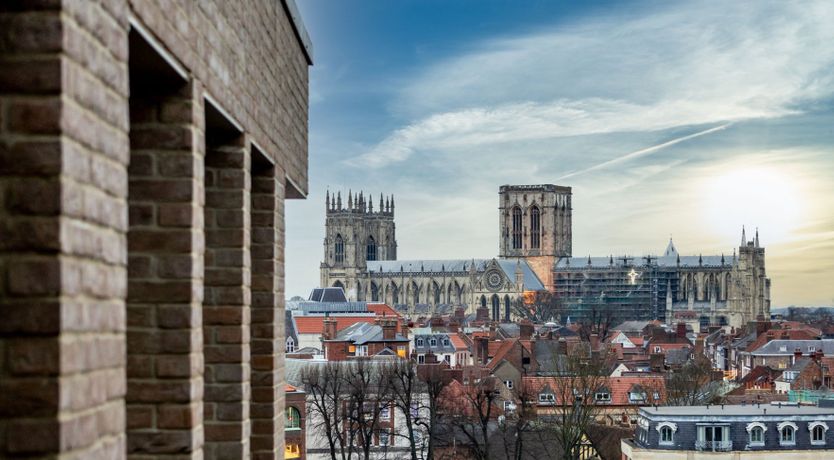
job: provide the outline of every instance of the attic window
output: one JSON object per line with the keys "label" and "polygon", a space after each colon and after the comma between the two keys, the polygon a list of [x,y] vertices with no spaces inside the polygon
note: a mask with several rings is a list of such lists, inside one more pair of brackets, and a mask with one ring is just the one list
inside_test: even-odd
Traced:
{"label": "attic window", "polygon": [[430,346],[433,347],[437,346],[437,340],[435,339],[431,339],[430,342]]}
{"label": "attic window", "polygon": [[555,395],[551,393],[540,393],[539,396],[539,403],[542,404],[554,404],[555,402]]}
{"label": "attic window", "polygon": [[599,392],[595,393],[595,400],[599,402],[610,402],[611,400],[611,396],[609,392]]}
{"label": "attic window", "polygon": [[447,347],[451,344],[450,343],[448,339],[444,339],[443,341],[443,345]]}
{"label": "attic window", "polygon": [[815,352],[816,350],[815,346],[808,346],[808,351],[811,352]]}
{"label": "attic window", "polygon": [[779,349],[780,352],[785,352],[787,351],[787,347],[785,346],[780,346]]}
{"label": "attic window", "polygon": [[417,345],[418,347],[422,347],[424,344],[424,343],[423,339],[417,339]]}

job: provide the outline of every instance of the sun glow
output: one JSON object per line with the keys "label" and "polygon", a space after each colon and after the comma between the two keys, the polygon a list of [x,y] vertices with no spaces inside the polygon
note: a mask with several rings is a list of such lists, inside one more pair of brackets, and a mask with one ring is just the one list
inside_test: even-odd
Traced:
{"label": "sun glow", "polygon": [[711,177],[706,181],[705,210],[707,220],[715,231],[723,238],[733,235],[739,237],[740,225],[746,225],[748,230],[748,239],[752,239],[755,228],[759,228],[764,240],[763,244],[787,240],[802,223],[805,205],[801,181],[789,169],[777,168],[770,166],[741,166],[728,172]]}

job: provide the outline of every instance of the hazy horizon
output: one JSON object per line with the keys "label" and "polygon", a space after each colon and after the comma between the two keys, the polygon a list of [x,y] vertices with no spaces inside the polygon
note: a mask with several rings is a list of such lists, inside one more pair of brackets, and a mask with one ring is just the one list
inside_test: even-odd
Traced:
{"label": "hazy horizon", "polygon": [[766,253],[774,307],[834,305],[834,109],[834,5],[823,2],[695,2],[592,2],[579,5],[532,1],[523,8],[511,2],[369,1],[330,2],[307,0],[298,3],[315,45],[310,92],[310,191],[307,201],[287,201],[286,294],[305,296],[318,284],[324,232],[324,197],[326,189],[395,195],[399,259],[486,258],[498,255],[497,194],[501,184],[553,183],[573,187],[573,256],[642,255],[662,253],[671,234],[681,254],[731,254],[740,242],[742,224],[750,237],[757,227]]}

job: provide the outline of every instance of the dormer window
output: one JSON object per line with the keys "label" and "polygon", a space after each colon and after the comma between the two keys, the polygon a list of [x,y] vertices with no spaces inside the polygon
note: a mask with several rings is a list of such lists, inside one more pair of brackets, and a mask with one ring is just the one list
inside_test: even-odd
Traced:
{"label": "dormer window", "polygon": [[443,345],[447,347],[451,344],[450,343],[448,339],[444,339],[443,341]]}
{"label": "dormer window", "polygon": [[595,400],[598,402],[610,402],[611,400],[611,396],[609,392],[605,391],[595,392]]}
{"label": "dormer window", "polygon": [[555,395],[552,393],[540,393],[539,396],[539,403],[542,404],[550,405],[555,404]]}
{"label": "dormer window", "polygon": [[430,346],[432,347],[436,347],[437,345],[437,340],[435,339],[431,339],[430,342]]}
{"label": "dormer window", "polygon": [[787,347],[785,346],[780,346],[779,349],[780,352],[787,352]]}
{"label": "dormer window", "polygon": [[418,347],[423,347],[424,345],[424,340],[422,339],[417,339],[417,341],[416,342]]}

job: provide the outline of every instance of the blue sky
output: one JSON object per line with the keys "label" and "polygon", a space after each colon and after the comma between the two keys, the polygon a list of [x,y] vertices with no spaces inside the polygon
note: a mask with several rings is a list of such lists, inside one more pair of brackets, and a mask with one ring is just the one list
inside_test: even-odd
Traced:
{"label": "blue sky", "polygon": [[731,253],[739,244],[741,227],[758,228],[767,254],[774,306],[834,304],[834,26],[834,5],[829,2],[747,2],[363,1],[298,0],[299,6],[315,47],[314,64],[310,72],[310,192],[308,200],[287,203],[286,294],[306,295],[318,282],[324,232],[324,190],[360,190],[397,195],[397,231],[400,259],[489,257],[497,255],[497,189],[503,183],[554,183],[574,187],[574,255],[644,254],[661,252],[671,234],[683,254]]}

